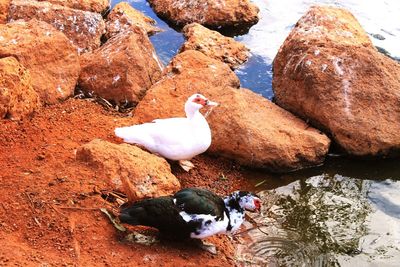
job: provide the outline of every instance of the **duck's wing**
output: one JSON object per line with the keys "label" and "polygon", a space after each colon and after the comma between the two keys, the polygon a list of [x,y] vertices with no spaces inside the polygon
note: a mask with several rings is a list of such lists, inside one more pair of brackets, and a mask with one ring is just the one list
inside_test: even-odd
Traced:
{"label": "duck's wing", "polygon": [[142,225],[157,228],[162,233],[177,238],[185,238],[189,237],[190,233],[199,227],[199,222],[194,221],[190,222],[185,221],[179,213],[180,211],[174,203],[173,197],[165,196],[140,201],[136,202],[130,206],[121,210],[119,216],[120,221],[123,223],[127,223],[133,225]]}
{"label": "duck's wing", "polygon": [[133,225],[142,225],[154,227],[159,228],[165,225],[171,225],[171,219],[174,223],[177,217],[177,210],[173,202],[172,197],[165,196],[167,197],[162,197],[147,199],[140,201],[134,203],[130,206],[121,210],[119,218],[120,218],[121,222],[126,223]]}
{"label": "duck's wing", "polygon": [[157,149],[157,144],[163,144],[172,146],[181,144],[182,140],[190,136],[191,127],[189,127],[187,123],[187,119],[183,118],[171,118],[169,119],[157,119],[150,123],[146,123],[127,127],[116,128],[115,133],[118,137],[123,138],[125,142],[139,144],[143,145],[152,151]]}
{"label": "duck's wing", "polygon": [[225,209],[225,205],[223,199],[217,195],[207,190],[198,188],[187,188],[179,191],[173,196],[176,206],[181,210],[189,214],[209,214],[218,218],[223,218]]}

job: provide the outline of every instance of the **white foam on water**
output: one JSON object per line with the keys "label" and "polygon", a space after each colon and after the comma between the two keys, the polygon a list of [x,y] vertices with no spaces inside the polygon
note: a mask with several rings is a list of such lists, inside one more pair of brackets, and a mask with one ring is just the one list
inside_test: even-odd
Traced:
{"label": "white foam on water", "polygon": [[392,56],[400,58],[400,25],[399,21],[400,7],[400,1],[396,0],[372,1],[348,0],[339,1],[329,0],[252,0],[260,9],[260,21],[252,27],[247,35],[236,38],[242,42],[255,54],[261,56],[265,60],[267,64],[271,64],[280,47],[296,23],[307,11],[312,5],[329,5],[344,8],[350,11],[357,19],[366,32],[370,34],[378,34],[385,39],[381,40],[369,36],[374,44],[388,51]]}

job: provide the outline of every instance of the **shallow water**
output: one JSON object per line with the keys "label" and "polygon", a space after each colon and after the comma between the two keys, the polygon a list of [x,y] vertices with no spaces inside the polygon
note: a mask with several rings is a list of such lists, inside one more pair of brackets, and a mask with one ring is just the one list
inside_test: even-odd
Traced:
{"label": "shallow water", "polygon": [[[245,234],[245,239],[249,240],[250,244],[240,245],[236,256],[246,265],[291,266],[399,266],[400,255],[400,168],[396,160],[376,162],[351,160],[343,158],[329,158],[324,166],[319,167],[274,177],[259,173],[257,183],[263,183],[258,188],[258,193],[263,200],[263,207],[262,214],[251,217],[262,227],[253,229]],[[247,222],[247,228],[253,228],[251,224]],[[276,185],[276,180],[281,181],[281,185]]]}
{"label": "shallow water", "polygon": [[235,37],[235,39],[243,43],[251,50],[252,56],[247,64],[243,65],[237,72],[243,86],[261,94],[265,97],[271,99],[273,95],[272,88],[272,62],[276,54],[293,27],[300,17],[308,10],[310,6],[317,4],[335,6],[347,9],[354,15],[368,34],[375,46],[379,47],[383,51],[400,61],[400,1],[396,0],[372,1],[346,0],[252,0],[260,9],[260,21],[250,29],[248,33],[244,35]]}
{"label": "shallow water", "polygon": [[[400,61],[400,26],[398,17],[400,13],[400,1],[396,0],[372,1],[346,0],[342,1],[334,0],[252,0],[260,9],[260,21],[249,29],[246,34],[235,36],[235,32],[225,32],[244,44],[250,49],[251,53],[248,62],[235,71],[239,78],[242,86],[260,94],[269,99],[273,98],[272,83],[272,62],[279,48],[297,21],[307,10],[311,6],[315,4],[331,5],[346,8],[352,12],[369,35],[375,45],[395,58]],[[145,0],[127,0],[131,5],[157,21],[157,27],[161,27],[164,31],[155,35],[150,38],[162,62],[166,64],[176,55],[184,40],[182,34],[171,27],[157,16]],[[112,6],[123,1],[117,0],[112,0]]]}
{"label": "shallow water", "polygon": [[[319,167],[282,175],[271,175],[261,171],[250,171],[245,175],[254,180],[255,188],[263,199],[264,204],[262,216],[253,217],[257,222],[266,226],[249,231],[245,235],[250,242],[238,247],[238,256],[244,265],[253,266],[265,265],[272,266],[400,266],[400,167],[397,160],[375,161],[361,161],[338,157],[329,157],[326,163]],[[284,40],[296,22],[312,4],[318,3],[334,5],[347,8],[353,13],[370,36],[374,44],[384,49],[393,57],[400,58],[400,27],[398,16],[400,12],[400,0],[371,1],[347,0],[343,1],[325,0],[319,1],[297,0],[253,0],[260,8],[261,20],[244,35],[234,37],[251,49],[251,56],[248,62],[236,71],[241,81],[241,85],[263,95],[270,100],[273,96],[272,87],[272,61]],[[150,38],[162,62],[166,65],[177,53],[184,40],[182,34],[172,28],[164,21],[158,18],[145,0],[128,0],[131,5],[157,21],[157,26],[165,31]],[[113,0],[112,5],[122,1]],[[251,228],[251,224],[247,222],[246,227]],[[376,5],[365,3],[372,2]]]}

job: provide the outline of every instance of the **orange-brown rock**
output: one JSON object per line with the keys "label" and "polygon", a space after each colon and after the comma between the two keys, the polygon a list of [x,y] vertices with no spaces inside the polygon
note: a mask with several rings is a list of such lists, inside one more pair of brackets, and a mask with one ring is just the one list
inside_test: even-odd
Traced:
{"label": "orange-brown rock", "polygon": [[180,189],[180,184],[177,178],[171,172],[170,166],[166,160],[142,150],[135,146],[127,144],[115,144],[98,139],[96,139],[78,148],[76,155],[77,159],[84,162],[97,169],[100,176],[106,176],[115,190],[125,192],[129,197],[131,201],[143,198],[154,197],[171,194]]}
{"label": "orange-brown rock", "polygon": [[41,2],[26,0],[12,0],[9,10],[8,19],[11,21],[21,19],[27,21],[34,18],[38,20],[44,21],[50,24],[63,33],[76,45],[79,53],[90,51],[99,47],[101,42],[100,39],[105,32],[105,24],[100,14],[92,12],[73,9],[59,5],[48,3],[50,2]]}
{"label": "orange-brown rock", "polygon": [[106,37],[109,38],[131,27],[138,27],[143,29],[149,36],[161,31],[161,29],[154,26],[157,23],[151,18],[146,16],[142,13],[132,7],[129,3],[125,2],[120,2],[115,6],[107,17],[106,28]]}
{"label": "orange-brown rock", "polygon": [[20,119],[29,115],[40,107],[39,95],[33,90],[31,83],[31,78],[28,70],[27,70],[13,57],[0,58],[0,118]]}
{"label": "orange-brown rock", "polygon": [[7,18],[8,10],[10,3],[11,0],[0,0],[0,23],[5,23],[7,22]]}
{"label": "orange-brown rock", "polygon": [[60,5],[68,7],[75,9],[77,9],[99,13],[103,13],[107,11],[110,7],[110,0],[37,0],[40,1],[46,1],[51,3]]}
{"label": "orange-brown rock", "polygon": [[158,15],[167,19],[178,25],[183,25],[195,22],[212,27],[222,27],[252,25],[258,22],[258,16],[259,8],[247,0],[221,0],[217,1],[213,0],[200,0],[196,1],[190,0],[149,0],[150,3],[155,11]]}
{"label": "orange-brown rock", "polygon": [[193,24],[186,25],[183,29],[183,33],[187,40],[181,48],[181,51],[192,50],[197,50],[212,58],[217,59],[227,64],[233,69],[238,67],[242,64],[247,61],[249,54],[249,49],[245,47],[242,43],[236,41],[232,38],[223,36],[223,35],[216,31],[211,30],[197,23],[191,23]]}
{"label": "orange-brown rock", "polygon": [[399,103],[400,89],[400,65],[396,62],[379,53],[373,46],[367,35],[351,13],[343,9],[324,7],[313,7],[301,18],[280,49],[274,61],[274,71],[273,86],[277,103],[286,109],[304,118],[309,119],[312,124],[328,132],[340,147],[350,154],[360,156],[383,155],[388,156],[400,153],[400,107]]}
{"label": "orange-brown rock", "polygon": [[6,24],[0,24],[0,57],[10,56],[14,56],[25,68],[29,70],[34,90],[38,93],[43,103],[52,104],[67,98],[73,94],[79,73],[80,69],[78,54],[75,48],[66,37],[66,36],[47,23],[34,20],[28,22],[18,21]]}
{"label": "orange-brown rock", "polygon": [[[184,115],[184,103],[190,94],[198,92],[204,94],[210,90],[217,87],[227,87],[240,88],[240,81],[228,65],[214,59],[208,57],[202,53],[194,50],[188,50],[177,55],[170,63],[164,72],[164,77],[147,92],[145,97],[138,105],[135,110],[135,118],[141,123],[151,121],[156,118],[164,118],[180,116]],[[169,90],[165,90],[165,94],[158,94],[154,100],[150,97],[156,92],[164,90],[163,88],[169,88]],[[179,105],[168,105],[164,106],[164,103],[168,103],[172,100],[176,100],[179,96]],[[165,108],[165,112],[160,112]]]}
{"label": "orange-brown rock", "polygon": [[117,35],[107,41],[103,46],[91,53],[84,54],[81,61],[82,69],[79,79],[79,84],[82,89],[87,92],[93,92],[99,96],[117,103],[124,102],[130,102],[137,103],[144,95],[147,89],[161,78],[163,68],[147,35],[140,28],[133,28]]}
{"label": "orange-brown rock", "polygon": [[242,164],[254,167],[263,167],[278,172],[282,172],[320,164],[327,153],[330,142],[328,138],[293,115],[258,95],[246,89],[238,89],[239,84],[237,78],[227,65],[219,61],[212,59],[197,51],[189,50],[176,56],[167,68],[165,77],[159,82],[150,88],[143,99],[135,109],[134,117],[141,123],[150,121],[157,118],[184,116],[183,108],[187,97],[199,91],[212,100],[221,103],[213,111],[208,118],[212,133],[212,143],[209,151],[235,160]]}

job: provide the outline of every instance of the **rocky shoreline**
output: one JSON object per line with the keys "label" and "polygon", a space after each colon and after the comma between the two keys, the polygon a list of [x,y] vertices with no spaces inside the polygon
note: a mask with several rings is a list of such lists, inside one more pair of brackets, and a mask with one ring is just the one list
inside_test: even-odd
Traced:
{"label": "rocky shoreline", "polygon": [[[214,137],[207,155],[225,158],[229,163],[281,173],[323,164],[332,143],[350,156],[367,157],[397,157],[400,151],[399,127],[400,65],[395,61],[379,53],[352,14],[345,10],[331,7],[312,7],[298,22],[281,47],[274,61],[274,84],[275,102],[270,101],[241,86],[238,78],[233,70],[245,62],[250,52],[244,45],[205,26],[212,28],[252,25],[258,21],[258,8],[247,1],[149,1],[155,11],[177,25],[186,25],[183,29],[187,41],[167,66],[162,64],[148,36],[161,32],[154,21],[124,2],[117,4],[109,13],[110,2],[97,0],[54,1],[0,0],[0,114],[4,147],[20,146],[10,137],[6,137],[10,126],[14,132],[22,131],[42,113],[78,100],[74,98],[75,91],[99,98],[114,107],[132,107],[131,116],[122,118],[117,112],[107,116],[109,129],[103,129],[103,136],[92,135],[71,144],[67,153],[76,152],[70,160],[80,174],[82,170],[96,173],[104,182],[100,187],[133,195],[139,198],[169,194],[188,184],[181,178],[187,175],[170,168],[167,161],[133,146],[122,144],[112,134],[115,127],[147,122],[157,118],[184,116],[183,104],[191,94],[199,92],[222,104],[207,117]],[[206,180],[219,173],[214,170]],[[58,161],[52,158],[52,165]]]}

